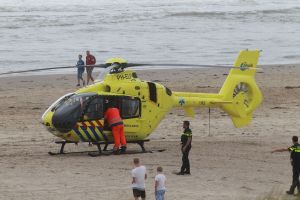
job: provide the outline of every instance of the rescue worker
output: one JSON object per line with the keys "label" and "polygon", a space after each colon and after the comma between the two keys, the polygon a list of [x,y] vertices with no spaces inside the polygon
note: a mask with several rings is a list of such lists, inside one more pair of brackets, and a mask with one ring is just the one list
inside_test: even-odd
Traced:
{"label": "rescue worker", "polygon": [[294,194],[294,191],[297,186],[298,192],[299,195],[300,193],[300,184],[299,180],[300,168],[300,145],[298,142],[298,138],[297,136],[293,136],[292,139],[293,144],[291,147],[287,148],[277,149],[272,151],[272,153],[276,152],[280,152],[289,151],[290,153],[290,159],[292,167],[293,175],[293,179],[292,184],[290,188],[290,190],[286,191],[287,194],[292,195]]}
{"label": "rescue worker", "polygon": [[[126,150],[126,139],[124,133],[124,127],[122,118],[120,116],[120,112],[118,108],[116,108],[116,106],[111,103],[110,102],[109,106],[104,115],[104,119],[108,124],[110,128],[111,126],[113,136],[114,138],[114,146],[113,150],[115,154],[122,153],[124,153]],[[120,146],[121,144],[121,148],[120,150]]]}
{"label": "rescue worker", "polygon": [[190,175],[190,164],[188,156],[192,146],[191,147],[192,137],[192,132],[189,126],[190,126],[190,122],[188,121],[184,121],[183,123],[183,127],[184,131],[182,135],[181,136],[181,142],[182,160],[182,164],[180,172],[177,173],[177,175],[186,175],[184,174]]}

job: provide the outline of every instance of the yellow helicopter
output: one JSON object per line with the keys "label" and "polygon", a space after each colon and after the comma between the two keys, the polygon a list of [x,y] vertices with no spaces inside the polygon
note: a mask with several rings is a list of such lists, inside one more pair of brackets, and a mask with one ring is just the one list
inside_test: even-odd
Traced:
{"label": "yellow helicopter", "polygon": [[182,108],[187,116],[194,117],[196,107],[218,107],[226,112],[232,120],[233,124],[238,128],[248,125],[252,119],[253,112],[261,103],[263,99],[262,95],[255,81],[256,67],[260,52],[259,50],[243,50],[239,54],[233,67],[230,67],[230,71],[219,93],[203,93],[175,92],[164,86],[157,83],[140,80],[135,72],[126,68],[130,67],[141,66],[166,65],[164,64],[132,64],[121,58],[114,58],[110,59],[103,65],[97,65],[97,67],[105,68],[101,75],[103,80],[63,96],[51,105],[45,112],[42,117],[42,122],[49,131],[54,135],[62,139],[60,153],[64,153],[64,147],[66,143],[90,142],[96,144],[100,154],[102,153],[100,145],[105,144],[104,150],[107,150],[107,146],[113,143],[113,137],[111,131],[104,124],[104,113],[107,108],[107,101],[112,102],[120,109],[120,113],[124,122],[125,132],[125,136],[128,143],[138,143],[145,153],[144,142],[148,141],[147,138],[171,109],[175,107]]}

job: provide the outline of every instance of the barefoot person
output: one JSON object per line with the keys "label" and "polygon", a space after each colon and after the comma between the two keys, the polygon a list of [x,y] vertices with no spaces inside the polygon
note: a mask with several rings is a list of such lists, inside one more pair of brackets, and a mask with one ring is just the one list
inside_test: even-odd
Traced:
{"label": "barefoot person", "polygon": [[87,84],[88,86],[90,79],[93,83],[94,82],[94,78],[92,76],[92,72],[94,68],[93,64],[94,66],[96,63],[96,59],[91,53],[90,55],[90,51],[86,51],[86,63],[87,67],[86,65],[87,75]]}
{"label": "barefoot person", "polygon": [[293,175],[292,180],[292,186],[291,184],[290,190],[286,191],[287,194],[293,195],[295,189],[297,186],[298,194],[300,194],[300,184],[299,180],[300,170],[300,145],[298,142],[298,138],[297,136],[293,136],[292,139],[293,144],[291,147],[287,148],[277,149],[272,151],[272,153],[277,152],[282,152],[289,151],[290,153],[290,160],[291,162]]}
{"label": "barefoot person", "polygon": [[83,74],[85,69],[84,66],[84,61],[82,59],[82,55],[78,55],[78,59],[80,60],[78,60],[76,65],[77,69],[77,76],[78,82],[77,86],[80,86],[80,80],[82,80],[83,86],[85,86],[85,82],[83,78]]}
{"label": "barefoot person", "polygon": [[145,187],[145,181],[147,178],[146,167],[142,165],[140,165],[140,161],[139,158],[134,158],[133,160],[134,168],[131,172],[132,176],[132,187],[134,199],[137,200],[138,200],[140,196],[142,200],[145,200],[146,196]]}

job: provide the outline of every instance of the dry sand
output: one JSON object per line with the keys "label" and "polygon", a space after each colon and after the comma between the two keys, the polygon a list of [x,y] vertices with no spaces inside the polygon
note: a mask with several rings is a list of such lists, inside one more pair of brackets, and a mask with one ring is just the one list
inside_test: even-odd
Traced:
{"label": "dry sand", "polygon": [[[208,109],[199,110],[197,117],[191,120],[193,135],[193,146],[190,157],[192,176],[177,176],[171,173],[179,170],[181,163],[181,156],[179,148],[179,142],[182,120],[187,119],[182,111],[174,110],[166,117],[150,137],[151,141],[145,145],[147,149],[167,148],[165,152],[134,155],[106,156],[93,158],[83,154],[55,156],[49,156],[46,152],[59,150],[59,146],[53,143],[56,138],[46,131],[40,123],[41,115],[50,104],[62,95],[75,90],[76,79],[75,75],[59,75],[16,77],[0,77],[0,199],[94,199],[113,200],[117,199],[128,200],[133,199],[130,187],[132,163],[133,157],[139,157],[148,170],[148,178],[146,182],[147,199],[154,199],[154,190],[153,186],[156,166],[163,166],[167,179],[167,188],[166,199],[188,199],[193,200],[204,199],[208,200],[223,199],[258,199],[273,191],[280,196],[289,186],[291,182],[291,170],[288,153],[270,154],[271,149],[290,146],[291,135],[299,135],[300,125],[300,96],[299,65],[266,66],[263,72],[257,74],[257,80],[264,96],[263,105],[255,112],[253,121],[250,126],[240,129],[235,129],[227,115],[219,110],[213,109],[211,115],[210,137],[208,131]],[[176,70],[142,71],[137,72],[140,78],[159,82],[167,86],[174,91],[217,92],[221,86],[226,76],[227,70],[194,70],[190,69],[183,71]],[[90,147],[86,144],[67,145],[66,151],[95,150],[96,146]],[[138,149],[137,145],[131,144],[129,149]]]}

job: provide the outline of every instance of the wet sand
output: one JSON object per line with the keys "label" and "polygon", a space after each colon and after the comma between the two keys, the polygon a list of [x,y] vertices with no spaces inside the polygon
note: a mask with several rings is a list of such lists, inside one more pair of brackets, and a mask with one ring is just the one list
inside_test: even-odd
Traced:
{"label": "wet sand", "polygon": [[[257,81],[264,95],[264,101],[262,105],[254,114],[253,122],[246,128],[236,129],[227,115],[219,109],[211,109],[210,133],[208,121],[208,109],[197,110],[197,116],[192,119],[185,117],[181,110],[172,110],[153,133],[149,136],[150,142],[145,145],[147,149],[163,149],[167,151],[135,155],[106,156],[93,158],[83,154],[77,154],[57,156],[49,156],[47,151],[59,151],[59,146],[53,142],[57,139],[43,128],[40,122],[41,116],[50,104],[64,94],[76,90],[76,75],[60,75],[12,77],[0,77],[0,199],[106,199],[133,199],[130,187],[132,163],[133,157],[139,157],[148,170],[148,178],[146,182],[147,199],[154,199],[154,178],[157,166],[161,165],[164,169],[167,179],[167,186],[166,199],[189,199],[193,200],[204,199],[258,199],[268,195],[272,190],[275,196],[280,195],[291,185],[291,170],[288,153],[270,154],[271,149],[287,147],[291,144],[291,136],[299,135],[300,125],[300,80],[300,65],[276,66],[263,66],[264,70],[257,73]],[[138,76],[143,79],[159,82],[174,91],[211,92],[217,92],[226,78],[227,70],[201,70],[189,69],[181,70],[137,71]],[[180,169],[181,159],[179,143],[182,130],[181,126],[182,120],[190,119],[193,132],[193,145],[190,156],[192,176],[177,176],[171,173]],[[96,147],[84,144],[66,146],[66,151],[96,150]],[[138,145],[132,144],[127,147],[133,150],[138,149]]]}

